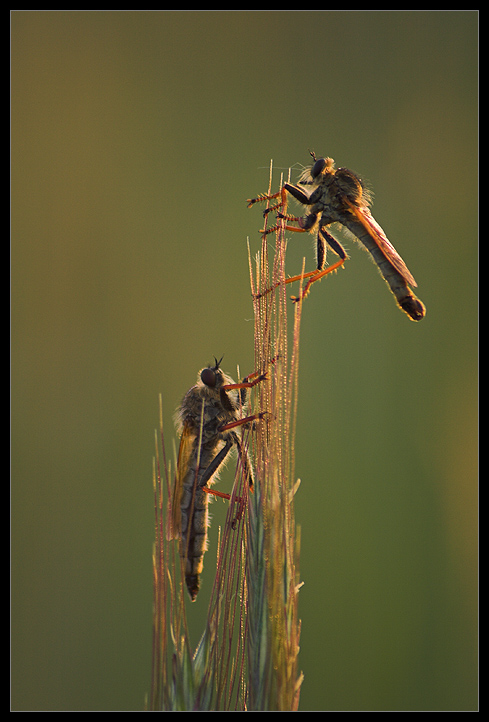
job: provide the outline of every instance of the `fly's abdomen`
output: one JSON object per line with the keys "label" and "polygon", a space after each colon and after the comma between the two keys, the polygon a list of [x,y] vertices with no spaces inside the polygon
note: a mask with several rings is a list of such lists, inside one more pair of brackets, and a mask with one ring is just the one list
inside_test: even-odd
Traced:
{"label": "fly's abdomen", "polygon": [[[375,226],[376,235],[372,236],[360,222],[342,219],[342,223],[354,234],[370,253],[400,306],[413,321],[420,321],[425,316],[425,307],[410,289],[408,284],[417,285],[403,261],[391,245],[380,227]],[[385,250],[378,244],[380,240]]]}
{"label": "fly's abdomen", "polygon": [[[180,552],[184,562],[184,573],[187,586],[191,599],[195,601],[200,585],[200,578],[203,568],[203,557],[207,547],[208,511],[208,494],[198,487],[194,488],[194,483],[188,485],[184,484],[181,502],[181,531]],[[192,483],[195,479],[195,475],[192,475]]]}

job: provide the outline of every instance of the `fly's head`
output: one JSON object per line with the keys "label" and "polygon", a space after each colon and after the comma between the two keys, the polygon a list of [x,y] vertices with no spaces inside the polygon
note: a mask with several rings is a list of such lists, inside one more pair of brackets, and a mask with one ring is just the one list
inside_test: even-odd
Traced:
{"label": "fly's head", "polygon": [[[234,414],[239,404],[240,397],[236,391],[227,391],[222,387],[234,383],[233,379],[222,371],[220,367],[222,358],[218,361],[215,357],[215,365],[202,369],[200,373],[200,379],[206,392],[206,396],[211,397],[219,404],[225,412]],[[242,403],[246,400],[242,398]]]}
{"label": "fly's head", "polygon": [[334,168],[334,160],[328,157],[322,158],[317,159],[314,153],[310,152],[314,162],[310,172],[313,179],[317,179],[322,176],[332,172]]}
{"label": "fly's head", "polygon": [[325,182],[325,179],[335,174],[334,167],[334,160],[328,157],[322,158],[317,158],[314,152],[310,152],[310,154],[313,159],[314,163],[305,169],[298,182],[301,185],[313,185],[318,186]]}
{"label": "fly's head", "polygon": [[200,371],[200,379],[203,384],[209,389],[214,389],[218,390],[224,383],[224,374],[220,368],[220,364],[222,360],[222,356],[219,362],[216,357],[214,366],[205,368]]}

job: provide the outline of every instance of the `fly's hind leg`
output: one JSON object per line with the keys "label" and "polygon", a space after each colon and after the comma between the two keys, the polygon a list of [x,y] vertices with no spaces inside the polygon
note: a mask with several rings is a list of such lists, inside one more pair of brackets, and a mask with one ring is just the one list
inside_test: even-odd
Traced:
{"label": "fly's hind leg", "polygon": [[[307,295],[313,283],[321,279],[326,275],[336,270],[344,264],[348,257],[342,245],[327,231],[325,227],[320,227],[317,236],[317,270],[311,273],[296,277],[287,281],[297,280],[308,277],[308,280],[300,296],[295,297],[291,297],[294,302],[298,302],[304,299]],[[340,259],[340,260],[325,269],[326,259],[326,251],[328,245]]]}
{"label": "fly's hind leg", "polygon": [[[317,237],[317,269],[312,271],[285,279],[285,284],[289,284],[294,282],[308,279],[306,284],[300,296],[290,296],[294,302],[298,302],[304,299],[309,292],[311,285],[322,278],[326,275],[336,270],[344,264],[348,257],[342,245],[323,227],[319,229]],[[299,226],[292,226],[287,224],[281,227],[288,231],[299,232],[308,232],[315,224],[317,217],[315,214],[310,214],[304,217],[298,218],[281,214],[277,216],[287,220],[293,220],[298,222]],[[326,257],[326,246],[328,246],[339,256],[340,260],[325,269]],[[280,284],[275,285],[261,293],[256,295],[255,298],[259,299],[277,288]],[[266,231],[268,233],[278,229],[279,225]]]}
{"label": "fly's hind leg", "polygon": [[[299,233],[306,233],[313,227],[316,220],[316,214],[310,214],[304,217],[297,217],[283,213],[279,213],[276,217],[288,221],[294,221],[300,225],[294,226],[288,224],[276,225],[259,232],[266,235],[278,230],[284,230]],[[285,279],[285,285],[299,280],[308,278],[316,274],[317,270]],[[263,297],[280,286],[280,283],[277,283],[266,290],[254,295],[255,300]]]}

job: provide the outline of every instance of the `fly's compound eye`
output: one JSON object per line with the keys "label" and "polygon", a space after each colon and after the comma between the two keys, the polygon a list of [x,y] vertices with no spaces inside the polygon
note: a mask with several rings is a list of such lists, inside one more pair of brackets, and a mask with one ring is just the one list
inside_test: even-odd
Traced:
{"label": "fly's compound eye", "polygon": [[204,384],[210,388],[214,388],[216,384],[217,377],[214,369],[210,368],[204,368],[201,373],[201,379]]}
{"label": "fly's compound eye", "polygon": [[311,170],[311,174],[313,178],[315,178],[320,175],[326,166],[327,164],[326,159],[322,158],[316,161],[313,166]]}

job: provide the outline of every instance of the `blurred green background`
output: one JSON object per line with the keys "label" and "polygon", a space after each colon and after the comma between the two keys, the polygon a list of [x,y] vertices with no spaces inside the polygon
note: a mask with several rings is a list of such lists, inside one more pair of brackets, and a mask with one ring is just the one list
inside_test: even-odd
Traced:
{"label": "blurred green background", "polygon": [[[475,710],[478,703],[477,528],[478,12],[236,11],[12,12],[12,64],[12,710],[139,710],[150,687],[151,658],[153,502],[152,463],[160,391],[171,455],[173,410],[201,367],[224,354],[223,367],[233,375],[253,370],[253,330],[246,243],[258,252],[261,208],[247,209],[245,199],[267,189],[271,158],[277,190],[281,170],[309,163],[309,148],[363,175],[375,189],[374,215],[415,276],[428,316],[416,325],[400,311],[369,257],[350,240],[348,267],[314,288],[303,310],[296,471],[302,482],[297,498],[297,521],[302,527],[300,614],[302,621],[300,667],[305,673],[301,699],[302,710]],[[292,234],[287,257],[287,273],[314,268],[313,237]],[[202,627],[215,542],[211,542],[201,598],[190,608],[194,636]],[[226,506],[214,504],[214,534]],[[229,488],[230,467],[219,488]]]}

